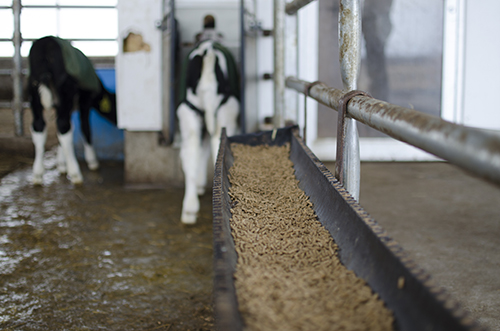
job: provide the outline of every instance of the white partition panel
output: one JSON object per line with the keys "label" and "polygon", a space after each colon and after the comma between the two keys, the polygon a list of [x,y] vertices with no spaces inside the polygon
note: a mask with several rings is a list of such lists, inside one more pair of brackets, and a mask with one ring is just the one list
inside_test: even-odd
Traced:
{"label": "white partition panel", "polygon": [[162,127],[162,96],[161,91],[162,87],[161,70],[161,30],[157,29],[155,23],[162,19],[162,0],[143,1],[139,0],[119,0],[118,5],[118,16],[119,50],[116,60],[118,123],[119,128],[126,129],[130,131],[159,131]]}
{"label": "white partition panel", "polygon": [[500,2],[496,0],[445,0],[445,33],[443,63],[443,80],[442,113],[444,119],[463,125],[492,130],[500,130],[500,112],[497,107],[492,101],[491,97],[496,95],[500,87],[500,43],[497,35],[500,28],[500,20],[498,20],[498,14],[500,10]]}

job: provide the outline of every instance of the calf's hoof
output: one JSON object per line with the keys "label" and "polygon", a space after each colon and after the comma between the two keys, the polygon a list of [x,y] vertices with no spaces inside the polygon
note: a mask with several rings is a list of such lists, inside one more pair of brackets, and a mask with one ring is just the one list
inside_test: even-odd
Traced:
{"label": "calf's hoof", "polygon": [[197,216],[196,213],[193,213],[183,212],[181,216],[181,222],[184,224],[188,225],[192,225],[196,223]]}
{"label": "calf's hoof", "polygon": [[93,171],[98,170],[99,166],[99,162],[97,161],[92,161],[94,162],[89,162],[88,164],[88,168]]}
{"label": "calf's hoof", "polygon": [[42,185],[43,183],[43,174],[35,174],[34,172],[32,181],[33,185]]}
{"label": "calf's hoof", "polygon": [[57,168],[60,175],[61,174],[66,174],[67,172],[67,168],[65,164],[58,164]]}
{"label": "calf's hoof", "polygon": [[75,185],[79,185],[83,183],[83,178],[81,174],[77,173],[75,174],[70,174],[69,177],[71,182]]}

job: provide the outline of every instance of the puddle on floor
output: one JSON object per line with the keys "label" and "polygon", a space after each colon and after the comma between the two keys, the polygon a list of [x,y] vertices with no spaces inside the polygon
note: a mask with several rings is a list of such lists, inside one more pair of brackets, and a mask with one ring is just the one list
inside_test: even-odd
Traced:
{"label": "puddle on floor", "polygon": [[212,330],[214,326],[212,307],[212,225],[211,194],[206,194],[201,200],[199,223],[191,228],[180,225],[180,215],[183,189],[149,190],[128,190],[123,187],[123,163],[106,162],[96,174],[84,170],[85,184],[76,188],[65,178],[58,175],[54,165],[49,163],[43,187],[34,187],[30,184],[31,172],[30,168],[16,170],[1,179],[0,186],[0,329],[5,330]]}

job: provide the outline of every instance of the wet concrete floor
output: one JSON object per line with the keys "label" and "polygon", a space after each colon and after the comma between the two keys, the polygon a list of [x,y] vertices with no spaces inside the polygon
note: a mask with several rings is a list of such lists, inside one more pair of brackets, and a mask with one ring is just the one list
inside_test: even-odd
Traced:
{"label": "wet concrete floor", "polygon": [[30,185],[31,169],[25,165],[4,176],[0,183],[0,329],[5,330],[213,330],[212,304],[212,225],[211,194],[202,197],[200,218],[197,226],[185,227],[180,224],[180,209],[183,193],[182,189],[133,190],[124,188],[122,163],[104,162],[99,172],[90,172],[82,165],[85,181],[82,186],[75,187],[55,169],[54,155],[49,154],[43,188]]}

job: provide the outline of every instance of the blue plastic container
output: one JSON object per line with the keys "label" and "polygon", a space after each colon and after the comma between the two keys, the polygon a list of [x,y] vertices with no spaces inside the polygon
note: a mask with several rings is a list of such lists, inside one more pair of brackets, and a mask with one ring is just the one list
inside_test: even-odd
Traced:
{"label": "blue plastic container", "polygon": [[[124,132],[99,114],[95,109],[91,109],[90,116],[90,122],[93,145],[99,160],[111,160],[124,161]],[[72,113],[72,122],[74,130],[74,135],[73,139],[75,147],[75,152],[78,159],[84,159],[83,144],[84,138],[80,126],[80,115],[78,110]],[[116,89],[115,69],[97,69],[96,73],[101,80],[105,88],[110,92],[115,93]]]}

